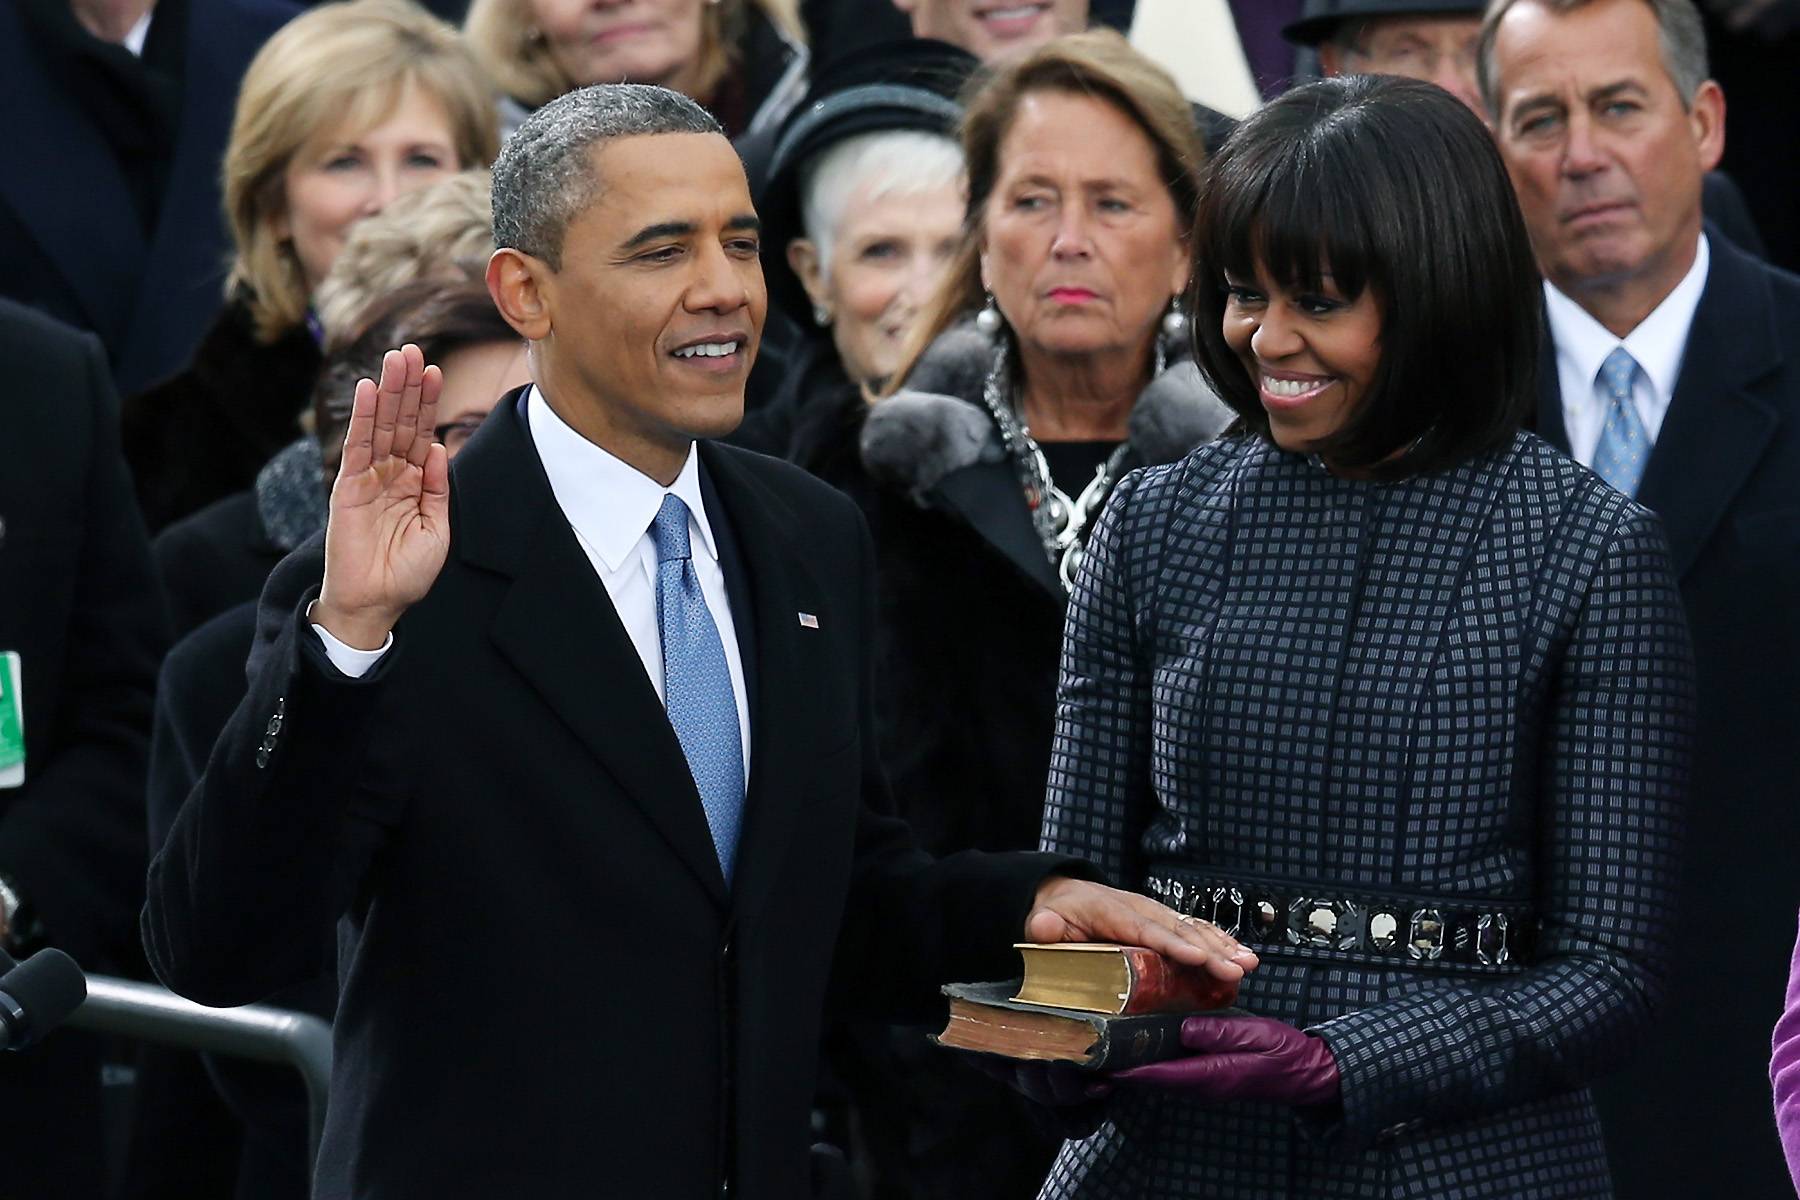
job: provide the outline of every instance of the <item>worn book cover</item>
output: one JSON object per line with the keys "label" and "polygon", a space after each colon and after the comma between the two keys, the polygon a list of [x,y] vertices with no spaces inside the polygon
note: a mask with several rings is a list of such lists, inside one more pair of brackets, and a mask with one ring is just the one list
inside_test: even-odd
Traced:
{"label": "worn book cover", "polygon": [[949,1000],[949,1020],[934,1040],[942,1046],[1029,1061],[1061,1062],[1096,1071],[1111,1072],[1186,1054],[1180,1040],[1181,1023],[1192,1011],[1120,1015],[1039,1005],[1013,999],[1018,981],[945,985],[941,990]]}

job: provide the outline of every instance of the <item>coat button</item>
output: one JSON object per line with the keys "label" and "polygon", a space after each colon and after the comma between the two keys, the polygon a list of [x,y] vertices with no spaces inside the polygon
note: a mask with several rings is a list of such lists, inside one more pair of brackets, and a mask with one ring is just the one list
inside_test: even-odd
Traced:
{"label": "coat button", "polygon": [[256,766],[260,769],[266,768],[270,757],[269,751],[265,748],[259,747],[256,756]]}

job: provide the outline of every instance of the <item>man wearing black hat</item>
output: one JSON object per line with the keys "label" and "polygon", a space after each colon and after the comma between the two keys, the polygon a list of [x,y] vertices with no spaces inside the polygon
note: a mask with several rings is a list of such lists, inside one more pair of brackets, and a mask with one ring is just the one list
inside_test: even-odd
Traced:
{"label": "man wearing black hat", "polygon": [[1476,53],[1483,4],[1469,0],[1308,0],[1302,18],[1283,29],[1283,36],[1300,45],[1317,48],[1322,74],[1386,74],[1422,79],[1447,89],[1480,115],[1482,111],[1476,79]]}

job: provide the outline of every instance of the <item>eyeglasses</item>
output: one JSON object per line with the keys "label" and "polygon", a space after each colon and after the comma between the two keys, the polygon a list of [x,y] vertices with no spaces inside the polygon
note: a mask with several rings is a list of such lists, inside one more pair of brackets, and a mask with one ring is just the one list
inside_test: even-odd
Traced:
{"label": "eyeglasses", "polygon": [[436,426],[434,432],[436,439],[444,444],[448,452],[454,453],[467,443],[477,430],[482,426],[487,414],[481,413],[462,417],[452,422]]}

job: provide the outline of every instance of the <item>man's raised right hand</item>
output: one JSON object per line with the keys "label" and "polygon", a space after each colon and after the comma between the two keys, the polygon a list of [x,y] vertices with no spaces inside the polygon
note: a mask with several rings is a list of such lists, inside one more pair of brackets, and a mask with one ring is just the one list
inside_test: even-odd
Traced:
{"label": "man's raised right hand", "polygon": [[358,381],[341,464],[330,495],[323,587],[310,619],[349,646],[367,650],[379,649],[403,612],[428,592],[446,560],[449,544],[447,451],[434,440],[434,421],[443,378],[438,367],[426,365],[419,347],[411,344],[385,354],[379,383],[365,379]]}

